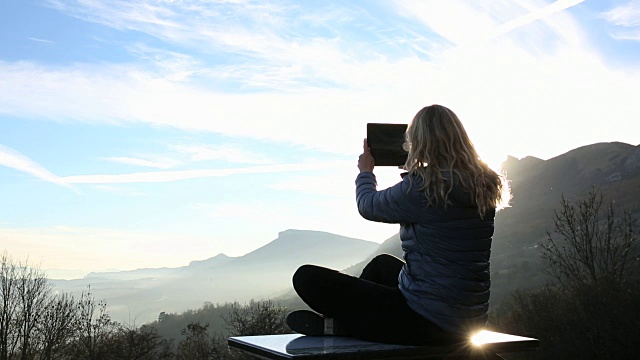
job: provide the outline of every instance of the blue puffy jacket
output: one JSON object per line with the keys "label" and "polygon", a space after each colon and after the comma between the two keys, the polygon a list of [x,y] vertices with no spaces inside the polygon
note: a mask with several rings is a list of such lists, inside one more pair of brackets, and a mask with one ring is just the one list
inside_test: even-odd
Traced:
{"label": "blue puffy jacket", "polygon": [[489,259],[494,225],[495,209],[488,210],[483,218],[479,217],[478,211],[470,195],[454,182],[453,190],[449,195],[449,206],[429,206],[425,194],[417,189],[423,184],[418,176],[412,176],[413,184],[406,175],[401,182],[387,189],[378,191],[375,175],[370,172],[362,172],[356,178],[356,198],[359,212],[365,219],[380,222],[401,224],[400,236],[406,264],[399,275],[399,287],[408,304],[412,309],[448,332],[465,333],[485,326],[487,318],[490,283]]}

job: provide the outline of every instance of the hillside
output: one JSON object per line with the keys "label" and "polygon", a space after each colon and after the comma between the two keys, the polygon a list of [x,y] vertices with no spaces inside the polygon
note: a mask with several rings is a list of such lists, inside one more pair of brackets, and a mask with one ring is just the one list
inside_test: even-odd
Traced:
{"label": "hillside", "polygon": [[512,195],[511,207],[500,211],[496,217],[495,232],[492,253],[492,301],[495,306],[516,288],[528,288],[542,285],[547,279],[541,271],[542,263],[538,245],[553,229],[553,211],[559,207],[562,196],[576,200],[580,199],[595,186],[601,190],[605,196],[605,201],[614,200],[617,208],[630,210],[636,214],[640,213],[640,147],[617,142],[611,143],[599,143],[578,148],[545,161],[533,158],[516,159],[511,157],[503,165],[511,181]]}

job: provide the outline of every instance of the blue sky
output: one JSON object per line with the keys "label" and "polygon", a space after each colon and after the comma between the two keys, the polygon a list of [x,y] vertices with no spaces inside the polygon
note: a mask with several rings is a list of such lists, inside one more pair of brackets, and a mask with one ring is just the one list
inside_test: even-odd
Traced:
{"label": "blue sky", "polygon": [[[380,242],[397,232],[397,225],[376,224],[360,219],[355,208],[353,182],[367,122],[407,123],[422,106],[440,102],[458,113],[484,160],[497,167],[508,156],[549,158],[590,143],[613,141],[640,144],[640,1],[498,1],[414,1],[70,0],[8,0],[0,5],[0,244],[10,255],[39,264],[53,276],[79,276],[89,271],[182,265],[219,254],[238,256],[274,240],[280,231],[293,228],[325,231]],[[382,188],[398,181],[398,169],[376,169]]]}

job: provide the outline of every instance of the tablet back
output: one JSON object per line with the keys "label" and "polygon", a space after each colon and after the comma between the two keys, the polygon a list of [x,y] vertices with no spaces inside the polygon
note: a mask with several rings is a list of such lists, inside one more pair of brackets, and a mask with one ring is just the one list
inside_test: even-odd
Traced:
{"label": "tablet back", "polygon": [[405,140],[405,132],[408,124],[367,123],[367,141],[375,161],[375,166],[401,166],[405,164],[408,153],[402,147]]}

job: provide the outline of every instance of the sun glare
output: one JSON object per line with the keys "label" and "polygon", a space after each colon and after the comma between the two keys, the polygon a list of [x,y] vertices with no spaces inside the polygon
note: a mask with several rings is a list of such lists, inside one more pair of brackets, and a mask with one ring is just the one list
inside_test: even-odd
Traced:
{"label": "sun glare", "polygon": [[478,346],[495,341],[495,338],[494,333],[486,330],[482,330],[471,336],[470,340],[473,345]]}

